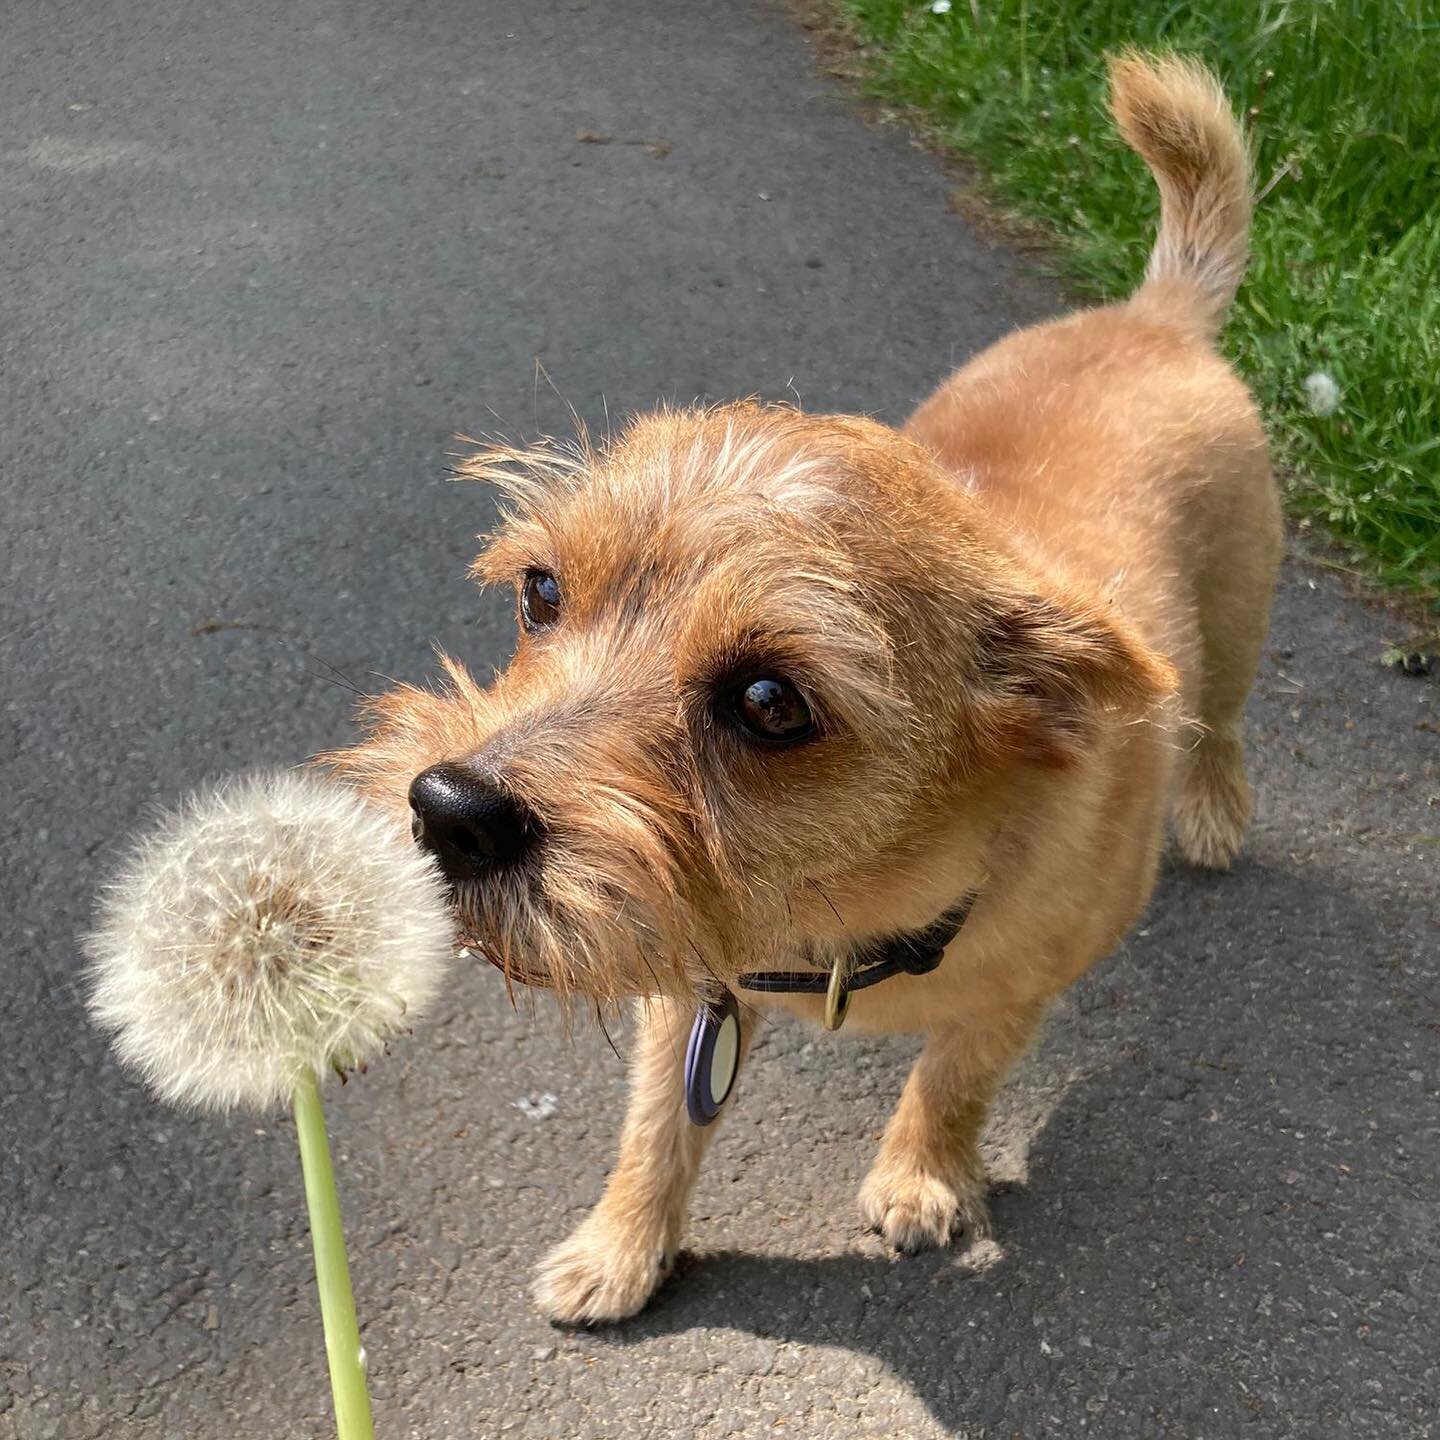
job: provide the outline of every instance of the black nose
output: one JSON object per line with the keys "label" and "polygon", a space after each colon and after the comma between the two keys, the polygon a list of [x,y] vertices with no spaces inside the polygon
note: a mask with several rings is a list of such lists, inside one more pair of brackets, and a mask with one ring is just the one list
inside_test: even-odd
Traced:
{"label": "black nose", "polygon": [[441,763],[422,772],[413,779],[409,791],[415,839],[433,854],[452,883],[479,878],[485,873],[519,860],[533,844],[539,832],[534,816],[524,804],[494,781],[457,764]]}

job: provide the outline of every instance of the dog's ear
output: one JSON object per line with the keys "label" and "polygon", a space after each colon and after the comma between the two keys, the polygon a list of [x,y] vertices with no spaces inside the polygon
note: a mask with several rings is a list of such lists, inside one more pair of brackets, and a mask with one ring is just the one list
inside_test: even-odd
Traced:
{"label": "dog's ear", "polygon": [[1173,666],[1149,648],[1129,626],[1098,602],[1079,595],[1024,593],[1009,598],[992,617],[983,642],[982,669],[998,714],[994,731],[1003,749],[1033,762],[1055,766],[1069,765],[1078,757],[1105,711],[1140,721],[1178,688]]}

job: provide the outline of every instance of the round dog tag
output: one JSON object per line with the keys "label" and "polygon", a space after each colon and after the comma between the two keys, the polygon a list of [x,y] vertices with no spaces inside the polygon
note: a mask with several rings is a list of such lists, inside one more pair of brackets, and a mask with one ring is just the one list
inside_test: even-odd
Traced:
{"label": "round dog tag", "polygon": [[715,1119],[733,1087],[740,1063],[740,1027],[738,1007],[733,995],[726,989],[718,999],[703,1004],[697,1012],[690,1036],[685,1063],[685,1100],[689,1117],[696,1126],[707,1126]]}

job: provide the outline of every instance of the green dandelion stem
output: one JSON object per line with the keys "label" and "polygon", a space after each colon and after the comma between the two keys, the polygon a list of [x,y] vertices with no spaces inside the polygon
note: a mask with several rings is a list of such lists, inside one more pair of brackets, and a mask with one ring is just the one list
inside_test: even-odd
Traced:
{"label": "green dandelion stem", "polygon": [[294,1107],[337,1426],[338,1440],[373,1440],[374,1432],[361,1344],[345,1249],[339,1203],[317,1080],[313,1072],[307,1069],[295,1092]]}

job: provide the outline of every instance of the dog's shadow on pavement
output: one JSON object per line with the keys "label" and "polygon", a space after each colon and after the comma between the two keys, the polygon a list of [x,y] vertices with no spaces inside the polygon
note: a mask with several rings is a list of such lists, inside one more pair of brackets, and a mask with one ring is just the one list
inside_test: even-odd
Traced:
{"label": "dog's shadow on pavement", "polygon": [[[848,1252],[805,1258],[725,1250],[682,1254],[676,1273],[644,1314],[617,1330],[596,1331],[591,1343],[629,1345],[653,1337],[699,1331],[715,1365],[732,1370],[738,1387],[756,1376],[807,1376],[833,1390],[837,1400],[856,1400],[893,1375],[921,1402],[944,1431],[969,1436],[1004,1419],[1012,1389],[1059,1382],[1063,1365],[1088,1360],[1098,1344],[1107,1357],[1144,1357],[1157,1325],[1140,1321],[1136,1305],[1106,1294],[1101,1268],[1142,1289],[1164,1270],[1171,1250],[1188,1244],[1180,1217],[1160,1205],[1148,1206],[1142,1229],[1128,1223],[1121,1234],[1075,1236],[1075,1221],[1056,1223],[1059,1176],[1048,1163],[1030,1188],[1008,1187],[990,1197],[998,1242],[908,1257],[889,1256],[876,1236],[854,1236]],[[1057,1414],[1077,1425],[1086,1396],[1056,1397]],[[847,1206],[836,1227],[852,1224]]]}
{"label": "dog's shadow on pavement", "polygon": [[[686,1331],[733,1332],[755,1338],[742,1344],[732,1336],[716,1336],[711,1353],[715,1364],[733,1369],[740,1384],[745,1378],[789,1371],[788,1355],[806,1369],[815,1366],[814,1346],[845,1350],[898,1377],[947,1429],[997,1420],[1004,1411],[1005,1387],[990,1380],[977,1384],[967,1378],[970,1355],[978,1344],[980,1276],[966,1272],[953,1254],[929,1254],[899,1262],[859,1253],[804,1259],[724,1251],[702,1255],[683,1255],[675,1276],[647,1313],[615,1335],[623,1342]],[[850,1394],[862,1393],[883,1377],[859,1374],[852,1359],[843,1367]]]}
{"label": "dog's shadow on pavement", "polygon": [[[1324,878],[1245,861],[1223,880],[1170,872],[1148,917],[1124,951],[1088,979],[1033,1063],[1063,1077],[1026,1139],[1022,1178],[991,1195],[996,1241],[973,1249],[893,1259],[874,1237],[856,1236],[852,1189],[835,1185],[835,1214],[801,1224],[806,1259],[725,1249],[683,1258],[677,1273],[642,1316],[591,1341],[603,1347],[685,1332],[709,1332],[706,1350],[738,1376],[807,1375],[854,1402],[888,1371],[908,1386],[944,1430],[967,1433],[1002,1421],[1012,1396],[1026,1395],[1025,1414],[1043,1402],[1058,1434],[1139,1425],[1149,1433],[1213,1433],[1295,1413],[1297,1387],[1317,1406],[1327,1380],[1304,1382],[1277,1316],[1334,1291],[1351,1294],[1377,1236],[1396,1231],[1389,1192],[1356,1182],[1399,1071],[1383,1056],[1424,1037],[1423,990],[1385,963],[1383,948],[1357,955],[1356,938],[1385,932],[1382,897],[1350,895]],[[1382,1268],[1357,1284],[1375,1303],[1394,1278]]]}

